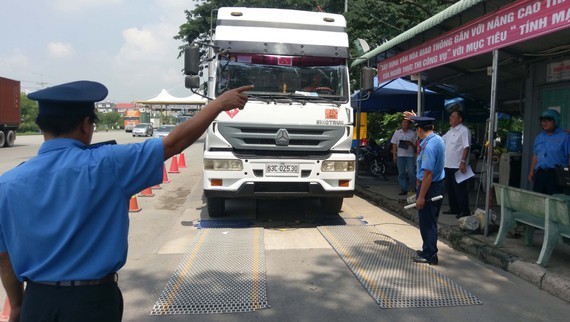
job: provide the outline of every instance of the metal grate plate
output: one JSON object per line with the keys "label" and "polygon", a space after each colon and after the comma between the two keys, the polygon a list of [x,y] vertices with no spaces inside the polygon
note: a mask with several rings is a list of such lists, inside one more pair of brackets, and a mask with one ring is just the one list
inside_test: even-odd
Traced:
{"label": "metal grate plate", "polygon": [[359,226],[320,226],[318,229],[344,261],[378,304],[383,308],[440,307],[482,304],[480,300],[430,266],[412,262],[411,257],[415,253],[403,244],[385,235],[374,226],[357,225]]}
{"label": "metal grate plate", "polygon": [[249,228],[247,229],[204,229],[200,230],[176,271],[170,279],[158,300],[151,311],[150,315],[191,314],[248,312],[269,307],[266,296],[265,259],[263,235],[263,228]]}

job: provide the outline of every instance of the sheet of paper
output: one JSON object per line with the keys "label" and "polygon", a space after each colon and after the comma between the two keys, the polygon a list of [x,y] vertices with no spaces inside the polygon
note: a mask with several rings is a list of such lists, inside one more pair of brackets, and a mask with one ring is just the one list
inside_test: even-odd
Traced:
{"label": "sheet of paper", "polygon": [[457,183],[460,183],[474,176],[474,173],[471,167],[471,166],[468,165],[466,168],[466,172],[464,173],[462,173],[459,169],[456,173],[455,171],[455,179]]}

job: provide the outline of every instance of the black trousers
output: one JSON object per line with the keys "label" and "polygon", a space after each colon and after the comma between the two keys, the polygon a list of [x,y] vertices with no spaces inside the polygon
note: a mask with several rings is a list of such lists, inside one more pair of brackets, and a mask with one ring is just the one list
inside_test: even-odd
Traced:
{"label": "black trousers", "polygon": [[[438,250],[437,246],[438,236],[438,226],[437,224],[441,207],[442,200],[431,202],[426,202],[424,208],[418,210],[419,226],[423,243],[422,248],[422,257],[423,257],[429,260],[434,260],[437,256]],[[432,182],[426,194],[426,200],[439,195],[443,195],[444,191],[444,180]],[[416,198],[421,188],[421,181],[416,193]]]}
{"label": "black trousers", "polygon": [[554,168],[550,169],[544,169],[540,168],[535,171],[533,186],[533,191],[545,194],[554,195],[552,194],[563,193],[563,188],[557,184],[557,180],[556,175]]}
{"label": "black trousers", "polygon": [[119,322],[122,320],[123,308],[123,301],[122,294],[117,283],[111,283],[88,286],[56,286],[46,285],[30,282],[26,287],[21,311],[20,322]]}
{"label": "black trousers", "polygon": [[450,209],[455,212],[464,215],[471,215],[469,207],[469,204],[467,188],[467,180],[460,183],[455,180],[455,173],[460,169],[450,168],[445,168],[445,184],[448,196]]}

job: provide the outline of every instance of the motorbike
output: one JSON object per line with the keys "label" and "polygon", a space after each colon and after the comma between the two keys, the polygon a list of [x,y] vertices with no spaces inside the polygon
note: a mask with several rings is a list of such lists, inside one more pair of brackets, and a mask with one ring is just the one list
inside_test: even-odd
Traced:
{"label": "motorbike", "polygon": [[[392,175],[398,173],[396,164],[392,161],[391,143],[388,141],[381,140],[379,145],[374,140],[370,140],[367,145],[362,145],[359,147],[358,162],[359,169],[363,170],[372,175],[386,179],[388,175]],[[356,149],[352,148],[352,152],[356,155]]]}
{"label": "motorbike", "polygon": [[[379,176],[386,177],[388,171],[388,167],[386,155],[385,151],[386,147],[379,145],[366,145],[360,147],[358,153],[358,162],[359,168],[364,170],[370,174],[375,176]],[[352,152],[356,154],[356,150],[354,148]]]}

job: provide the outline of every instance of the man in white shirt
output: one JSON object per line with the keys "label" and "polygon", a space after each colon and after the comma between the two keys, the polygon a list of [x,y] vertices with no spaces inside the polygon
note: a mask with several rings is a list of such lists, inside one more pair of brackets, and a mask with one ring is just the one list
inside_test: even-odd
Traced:
{"label": "man in white shirt", "polygon": [[467,189],[466,180],[459,183],[455,180],[455,174],[458,170],[465,174],[467,168],[470,149],[470,141],[471,135],[469,129],[463,125],[463,113],[460,111],[453,111],[450,116],[450,121],[451,128],[443,137],[445,144],[445,160],[444,164],[446,183],[446,188],[448,195],[450,209],[443,211],[443,214],[455,214],[457,218],[471,215],[469,204]]}
{"label": "man in white shirt", "polygon": [[398,172],[398,179],[401,189],[400,195],[406,195],[408,191],[415,191],[415,164],[414,155],[416,143],[416,132],[410,129],[410,120],[404,119],[401,124],[402,128],[396,131],[391,139],[394,164],[397,164]]}

